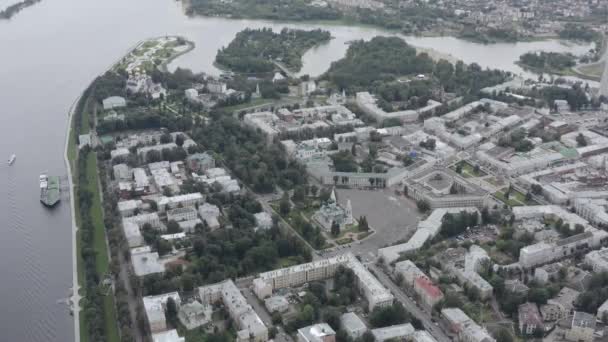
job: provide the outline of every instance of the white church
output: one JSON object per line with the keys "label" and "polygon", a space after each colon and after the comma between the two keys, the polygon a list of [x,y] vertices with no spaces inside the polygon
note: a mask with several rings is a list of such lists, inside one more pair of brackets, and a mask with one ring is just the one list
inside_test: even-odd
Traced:
{"label": "white church", "polygon": [[346,208],[341,207],[338,203],[336,199],[335,189],[332,189],[332,192],[328,201],[313,215],[313,219],[327,231],[330,231],[333,222],[337,222],[342,230],[348,225],[351,225],[355,223],[352,213],[352,208],[350,199],[347,200]]}

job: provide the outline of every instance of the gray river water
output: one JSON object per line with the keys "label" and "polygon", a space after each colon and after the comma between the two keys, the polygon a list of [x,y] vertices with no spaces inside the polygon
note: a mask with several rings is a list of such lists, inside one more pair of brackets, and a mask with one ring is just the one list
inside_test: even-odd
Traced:
{"label": "gray river water", "polygon": [[[69,206],[67,194],[57,208],[48,211],[39,204],[38,176],[42,172],[66,177],[63,155],[68,110],[83,89],[139,40],[162,35],[183,35],[197,44],[195,50],[175,60],[169,68],[180,66],[216,75],[219,71],[212,65],[217,49],[228,44],[237,32],[247,27],[271,27],[278,30],[283,27],[314,28],[319,27],[330,30],[335,39],[310,51],[305,56],[302,74],[318,75],[325,71],[331,63],[344,55],[349,40],[392,34],[378,29],[327,25],[281,23],[250,20],[231,20],[215,18],[189,18],[184,15],[179,3],[169,0],[45,0],[23,11],[10,20],[0,22],[0,157],[7,158],[14,152],[17,156],[15,164],[9,168],[0,158],[0,188],[4,194],[0,198],[0,272],[2,279],[0,290],[2,340],[23,342],[54,341],[63,342],[73,340],[73,322],[66,305],[58,302],[67,296],[72,281],[71,242]],[[405,37],[412,44],[447,54],[467,62],[476,62],[485,67],[496,67],[519,74],[524,72],[514,63],[523,52],[534,50],[586,52],[591,46],[567,45],[555,40],[531,43],[481,45],[449,37],[429,38]]]}

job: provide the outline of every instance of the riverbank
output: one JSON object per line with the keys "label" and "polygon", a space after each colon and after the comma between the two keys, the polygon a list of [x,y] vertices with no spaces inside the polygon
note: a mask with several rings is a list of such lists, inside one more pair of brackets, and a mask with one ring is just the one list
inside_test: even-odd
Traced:
{"label": "riverbank", "polygon": [[[66,140],[65,158],[68,174],[72,213],[73,261],[73,295],[72,299],[75,325],[75,338],[77,342],[84,342],[89,341],[89,327],[92,323],[87,315],[80,315],[79,310],[101,310],[102,318],[94,317],[103,321],[103,331],[107,342],[120,342],[120,335],[118,329],[114,295],[112,291],[107,291],[101,301],[101,308],[94,305],[97,294],[88,292],[95,292],[99,291],[98,284],[87,290],[87,278],[103,280],[109,273],[109,251],[107,247],[102,205],[102,201],[98,184],[97,162],[96,153],[91,151],[82,156],[76,143],[76,137],[81,133],[80,129],[90,100],[90,86],[79,98],[70,113],[68,136]],[[94,250],[95,257],[92,265],[84,259],[85,250]],[[84,226],[91,230],[87,232],[88,239],[83,239]],[[89,197],[90,201],[85,201],[86,205],[80,203],[84,197]],[[95,271],[95,275],[86,273]],[[95,267],[92,270],[86,267]]]}
{"label": "riverbank", "polygon": [[[73,291],[72,296],[75,338],[76,342],[89,342],[89,327],[92,323],[90,319],[100,319],[79,314],[81,310],[88,310],[84,305],[90,305],[93,301],[87,297],[87,278],[91,276],[91,259],[87,262],[83,256],[87,250],[94,250],[94,277],[101,282],[108,280],[114,281],[110,269],[111,251],[104,219],[103,198],[100,183],[96,152],[92,150],[81,152],[78,148],[78,136],[82,134],[91,134],[91,142],[96,143],[95,132],[91,130],[91,123],[95,121],[95,110],[93,109],[95,81],[93,81],[74,102],[68,114],[68,125],[64,157],[68,175],[69,190],[71,195],[72,243]],[[116,302],[112,287],[99,284],[94,287],[94,292],[100,291],[99,286],[105,287],[105,294],[102,301],[104,341],[113,342],[120,342]],[[169,63],[180,56],[187,53],[195,48],[195,44],[182,37],[170,37],[182,41],[187,45],[182,49],[175,49],[156,66],[162,71],[166,71]],[[139,41],[100,75],[125,65],[125,60],[147,43],[156,43],[169,37],[160,37]],[[86,226],[91,231],[85,232],[81,229]],[[89,238],[83,239],[84,232]],[[82,203],[82,198],[90,198]]]}

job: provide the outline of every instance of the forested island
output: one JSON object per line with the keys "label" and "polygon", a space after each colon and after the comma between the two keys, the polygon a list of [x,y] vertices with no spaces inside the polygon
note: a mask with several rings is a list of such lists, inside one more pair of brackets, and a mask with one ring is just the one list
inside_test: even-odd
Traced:
{"label": "forested island", "polygon": [[529,52],[520,56],[518,64],[526,68],[527,68],[546,73],[562,74],[568,71],[572,67],[576,65],[576,60],[573,54],[549,52]]}
{"label": "forested island", "polygon": [[[445,60],[435,61],[425,53],[417,54],[416,49],[398,37],[376,37],[367,42],[358,41],[351,44],[344,58],[333,63],[323,77],[341,88],[346,89],[350,92],[369,90],[379,93],[388,100],[398,100],[405,98],[423,95],[427,96],[435,85],[441,85],[446,92],[452,92],[462,95],[476,94],[482,88],[503,82],[507,77],[507,73],[496,70],[483,69],[477,64],[466,65],[460,61],[454,65]],[[397,82],[399,76],[414,76],[419,74],[426,75],[433,74],[435,77],[427,77],[423,80],[413,80],[409,82]]]}
{"label": "forested island", "polygon": [[[279,0],[239,0],[228,2],[217,0],[190,0],[187,5],[187,15],[219,16],[233,18],[246,18],[272,20],[307,21],[313,20],[332,21],[338,21],[371,25],[393,30],[399,30],[405,33],[414,33],[433,29],[439,22],[439,18],[446,18],[453,17],[453,14],[449,11],[416,3],[408,4],[389,4],[376,8],[366,8],[355,6],[339,7],[329,3],[324,6],[313,6],[310,1],[300,0],[287,1]],[[386,10],[388,6],[391,10]]]}
{"label": "forested island", "polygon": [[25,0],[20,2],[19,2],[9,6],[5,9],[1,11],[0,12],[0,20],[5,19],[9,19],[13,17],[15,15],[22,10],[35,4],[41,1],[42,0]]}
{"label": "forested island", "polygon": [[309,49],[319,44],[331,40],[330,32],[318,29],[309,31],[283,28],[280,33],[275,33],[269,28],[261,29],[247,29],[238,33],[228,46],[218,51],[215,62],[238,73],[268,73],[275,69],[274,61],[281,63],[290,70],[299,71],[302,66],[302,56]]}

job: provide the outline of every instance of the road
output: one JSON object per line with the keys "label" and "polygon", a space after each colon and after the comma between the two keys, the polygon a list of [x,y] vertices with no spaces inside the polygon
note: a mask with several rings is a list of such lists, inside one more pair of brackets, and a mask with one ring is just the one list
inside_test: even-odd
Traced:
{"label": "road", "polygon": [[373,263],[365,264],[376,276],[381,283],[392,292],[395,297],[395,299],[402,303],[406,310],[416,318],[421,321],[427,331],[439,342],[450,342],[451,340],[443,331],[440,327],[435,325],[432,321],[430,315],[419,308],[390,278],[379,268]]}

